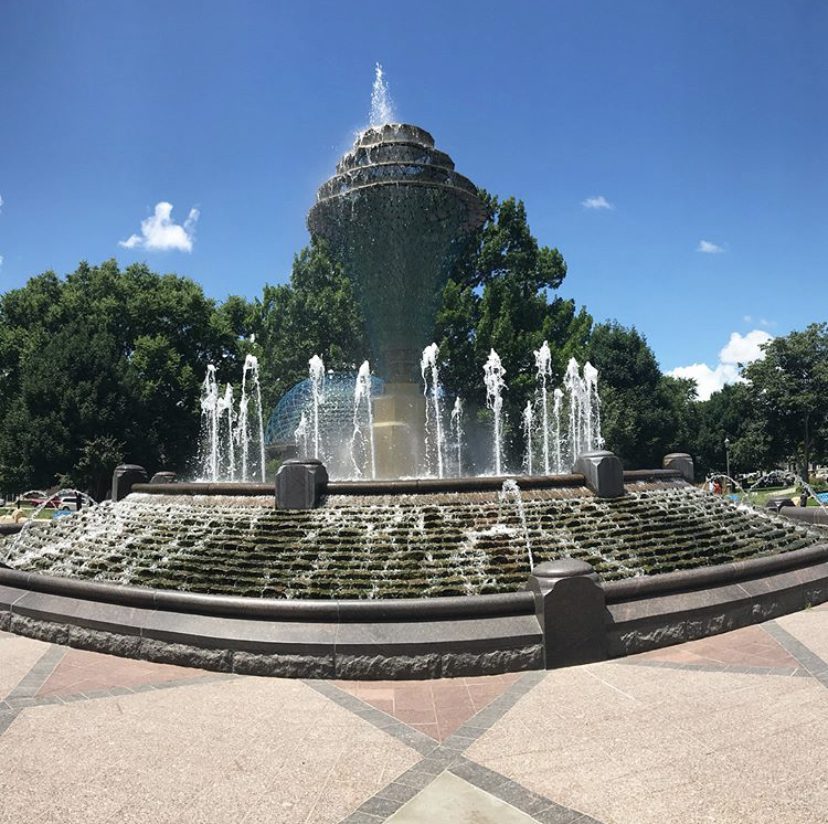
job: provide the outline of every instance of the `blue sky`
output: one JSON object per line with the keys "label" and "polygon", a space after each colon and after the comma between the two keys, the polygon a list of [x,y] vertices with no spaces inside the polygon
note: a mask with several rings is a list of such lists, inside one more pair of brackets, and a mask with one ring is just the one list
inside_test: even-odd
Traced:
{"label": "blue sky", "polygon": [[[561,293],[585,305],[597,320],[615,318],[644,332],[665,370],[705,362],[719,381],[723,360],[740,357],[766,333],[781,334],[826,318],[828,303],[828,5],[820,0],[741,0],[725,3],[702,0],[590,0],[563,2],[322,3],[5,0],[0,9],[0,290],[15,288],[42,270],[72,271],[80,260],[146,260],[153,269],[191,275],[214,297],[259,294],[263,283],[285,281],[294,253],[308,241],[304,218],[316,191],[367,119],[375,61],[383,63],[399,119],[428,128],[464,174],[493,193],[523,197],[533,231],[543,243],[560,247],[570,268]],[[162,202],[173,205],[167,251],[146,248],[140,228]]]}

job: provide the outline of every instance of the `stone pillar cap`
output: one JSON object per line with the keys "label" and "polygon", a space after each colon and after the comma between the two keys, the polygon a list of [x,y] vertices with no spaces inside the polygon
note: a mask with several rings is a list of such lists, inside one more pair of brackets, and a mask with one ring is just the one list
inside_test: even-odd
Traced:
{"label": "stone pillar cap", "polygon": [[544,562],[535,566],[532,573],[535,577],[542,578],[565,578],[583,576],[587,576],[595,574],[592,566],[588,563],[584,561],[571,558],[564,558],[555,560]]}

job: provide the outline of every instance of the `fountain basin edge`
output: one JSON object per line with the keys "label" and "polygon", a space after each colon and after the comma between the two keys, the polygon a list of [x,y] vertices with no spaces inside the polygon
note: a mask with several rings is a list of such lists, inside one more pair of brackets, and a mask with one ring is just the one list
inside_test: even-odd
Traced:
{"label": "fountain basin edge", "polygon": [[197,594],[120,586],[0,568],[0,630],[94,651],[228,672],[288,677],[370,679],[452,677],[547,668],[631,654],[723,632],[774,618],[828,600],[828,542],[782,554],[642,578],[594,584],[601,591],[599,633],[581,652],[552,654],[548,641],[555,633],[538,595],[530,591],[438,599],[294,601]]}
{"label": "fountain basin edge", "polygon": [[[518,475],[474,476],[455,478],[418,478],[395,480],[366,480],[328,481],[324,489],[325,495],[405,494],[428,494],[462,492],[499,491],[506,480],[514,480],[521,489],[551,489],[583,486],[586,478],[581,474],[574,473],[562,475]],[[158,495],[188,495],[259,496],[274,494],[274,485],[269,483],[209,482],[175,482],[171,483],[136,483],[131,486],[131,492]],[[644,470],[625,470],[623,476],[625,483],[679,480],[683,477],[680,472],[670,469],[648,469]]]}

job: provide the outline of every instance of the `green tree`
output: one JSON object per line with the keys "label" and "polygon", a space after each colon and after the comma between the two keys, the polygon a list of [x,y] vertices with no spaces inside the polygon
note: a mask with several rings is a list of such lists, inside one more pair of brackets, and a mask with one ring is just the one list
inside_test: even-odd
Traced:
{"label": "green tree", "polygon": [[813,323],[803,331],[795,331],[784,337],[778,337],[763,345],[764,358],[746,366],[742,374],[750,382],[752,400],[761,412],[769,441],[769,453],[776,461],[796,460],[801,477],[807,478],[812,460],[828,458],[828,323]]}
{"label": "green tree", "polygon": [[457,265],[444,291],[437,317],[435,337],[440,347],[444,387],[450,395],[461,395],[479,423],[489,417],[484,409],[483,366],[491,349],[497,351],[507,372],[508,389],[504,398],[509,458],[514,465],[523,451],[523,434],[518,424],[523,407],[536,388],[534,353],[547,339],[553,352],[553,381],[561,381],[569,357],[582,357],[593,320],[584,309],[577,310],[573,301],[556,296],[549,300],[549,292],[558,288],[566,276],[566,265],[559,250],[540,245],[529,229],[524,203],[512,197],[501,201],[485,192],[480,193],[487,210],[488,219]]}
{"label": "green tree", "polygon": [[694,382],[662,375],[656,359],[645,338],[634,327],[626,328],[615,322],[595,325],[587,349],[587,358],[599,371],[599,392],[602,402],[601,414],[603,435],[607,448],[618,454],[627,469],[660,466],[664,455],[673,451],[686,451],[694,439],[695,421],[691,402],[695,395]]}
{"label": "green tree", "polygon": [[[117,452],[151,470],[162,467],[184,472],[196,448],[199,424],[198,388],[208,362],[215,362],[226,376],[238,373],[241,348],[233,328],[193,281],[172,275],[157,275],[141,263],[120,271],[114,259],[94,267],[84,262],[63,281],[50,272],[32,279],[23,287],[0,297],[0,408],[0,484],[8,489],[50,485],[58,475],[85,478],[87,483],[98,486],[101,477],[92,456],[109,460]],[[108,448],[122,443],[122,450]]]}
{"label": "green tree", "polygon": [[730,467],[732,475],[770,467],[769,442],[765,425],[753,401],[750,386],[745,383],[733,383],[725,386],[707,400],[696,404],[698,427],[693,451],[697,469],[700,474],[706,475],[712,472],[724,472],[727,464],[725,440],[730,441]]}
{"label": "green tree", "polygon": [[96,437],[85,442],[74,470],[77,479],[73,484],[88,490],[95,500],[103,500],[110,485],[113,468],[124,461],[124,444],[110,435]]}
{"label": "green tree", "polygon": [[362,360],[371,356],[363,318],[355,299],[352,287],[341,266],[332,259],[324,239],[313,237],[309,246],[296,255],[289,284],[264,287],[262,298],[256,304],[254,309],[256,334],[265,354],[262,363],[262,378],[266,409],[271,408],[290,387],[308,376],[308,359],[315,354],[321,355],[328,370],[354,370]]}

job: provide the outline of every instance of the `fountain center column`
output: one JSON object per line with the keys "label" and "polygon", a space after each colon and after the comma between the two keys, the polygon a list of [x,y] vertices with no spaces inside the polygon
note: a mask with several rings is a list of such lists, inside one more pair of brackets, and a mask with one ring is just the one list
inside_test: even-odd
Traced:
{"label": "fountain center column", "polygon": [[385,124],[366,129],[338,164],[335,176],[321,186],[308,217],[308,227],[316,236],[324,238],[354,286],[355,295],[363,311],[372,348],[372,361],[385,381],[385,393],[373,402],[377,476],[384,478],[415,476],[424,470],[425,403],[418,368],[422,350],[432,338],[439,297],[454,264],[487,216],[474,183],[456,172],[450,156],[435,148],[433,138],[424,130],[410,124]]}
{"label": "fountain center column", "polygon": [[424,448],[426,399],[419,384],[410,382],[386,382],[384,393],[373,399],[374,437],[376,453],[376,469],[378,478],[387,479],[418,476],[422,473],[424,461]]}

